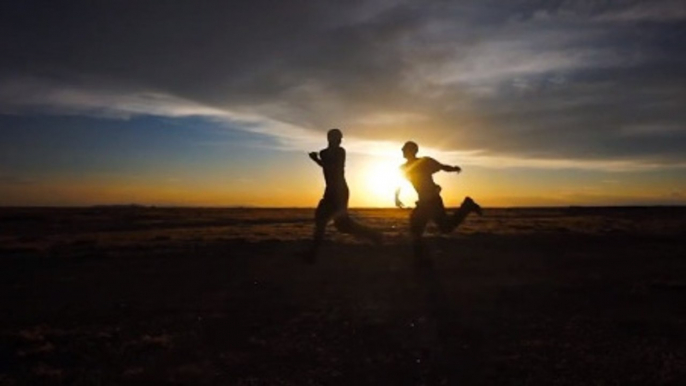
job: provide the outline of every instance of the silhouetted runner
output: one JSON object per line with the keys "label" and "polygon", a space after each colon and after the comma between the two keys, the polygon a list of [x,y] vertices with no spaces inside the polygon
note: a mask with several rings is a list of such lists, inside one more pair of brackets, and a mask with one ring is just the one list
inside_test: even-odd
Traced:
{"label": "silhouetted runner", "polygon": [[[460,173],[462,169],[458,166],[450,166],[442,164],[430,157],[417,158],[418,146],[415,142],[407,141],[402,148],[403,155],[407,162],[400,167],[403,174],[412,184],[418,195],[418,200],[410,216],[410,228],[416,255],[421,255],[422,251],[421,238],[427,224],[432,219],[443,233],[449,233],[459,226],[469,213],[474,212],[481,215],[481,207],[469,197],[465,198],[460,207],[451,215],[446,214],[444,204],[440,195],[441,187],[434,182],[432,175],[439,171],[453,172]],[[396,206],[403,208],[403,203],[399,200],[400,188],[397,188],[395,196]]]}
{"label": "silhouetted runner", "polygon": [[315,262],[328,223],[332,220],[339,231],[368,239],[377,243],[381,242],[382,233],[353,221],[348,214],[349,191],[344,173],[346,154],[345,149],[340,146],[342,139],[342,132],[338,129],[332,129],[327,132],[328,147],[318,153],[314,152],[309,153],[310,158],[317,164],[322,167],[326,183],[326,188],[323,197],[320,201],[315,213],[315,227],[312,248],[305,257],[306,262],[311,263]]}

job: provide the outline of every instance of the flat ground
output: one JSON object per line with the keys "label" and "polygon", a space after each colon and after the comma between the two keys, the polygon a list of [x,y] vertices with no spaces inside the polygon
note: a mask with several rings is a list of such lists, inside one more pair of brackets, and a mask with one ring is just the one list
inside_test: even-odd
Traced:
{"label": "flat ground", "polygon": [[686,377],[686,208],[642,208],[490,209],[480,218],[471,216],[460,230],[445,238],[429,231],[427,242],[432,265],[415,264],[405,233],[407,212],[398,210],[353,210],[358,219],[382,229],[387,237],[383,246],[368,245],[332,231],[316,265],[305,265],[298,254],[307,248],[313,210],[119,208],[75,209],[0,209],[0,385],[70,384],[208,385],[579,385],[677,385]]}

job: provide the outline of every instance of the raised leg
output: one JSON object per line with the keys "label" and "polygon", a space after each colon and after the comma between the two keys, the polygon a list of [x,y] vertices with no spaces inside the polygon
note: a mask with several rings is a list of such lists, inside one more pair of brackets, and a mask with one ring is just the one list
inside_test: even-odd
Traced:
{"label": "raised leg", "polygon": [[454,212],[452,216],[451,223],[452,229],[457,228],[465,219],[472,212],[476,213],[481,216],[482,214],[482,210],[480,206],[474,201],[470,197],[466,197],[463,201],[460,207]]}

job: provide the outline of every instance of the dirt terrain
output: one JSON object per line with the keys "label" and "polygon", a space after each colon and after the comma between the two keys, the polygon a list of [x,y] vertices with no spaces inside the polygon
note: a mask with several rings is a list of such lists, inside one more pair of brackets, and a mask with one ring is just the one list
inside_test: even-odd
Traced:
{"label": "dirt terrain", "polygon": [[445,237],[430,230],[426,237],[431,264],[418,264],[411,253],[406,230],[408,211],[384,209],[352,211],[355,218],[384,230],[384,245],[370,245],[332,231],[316,264],[307,266],[302,260],[312,229],[312,209],[251,209],[151,208],[135,206],[82,208],[0,208],[0,385],[580,385],[678,385],[686,378],[686,208],[602,208],[486,209],[483,217],[470,217],[457,232]]}

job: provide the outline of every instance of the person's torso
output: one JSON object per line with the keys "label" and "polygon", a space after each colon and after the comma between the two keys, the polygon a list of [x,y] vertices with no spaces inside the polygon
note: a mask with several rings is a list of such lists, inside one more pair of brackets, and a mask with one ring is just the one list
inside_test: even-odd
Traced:
{"label": "person's torso", "polygon": [[343,188],[347,186],[344,175],[345,163],[345,151],[341,148],[336,148],[332,149],[328,148],[323,150],[319,153],[321,158],[323,171],[327,187],[332,188]]}
{"label": "person's torso", "polygon": [[434,181],[432,175],[439,170],[440,170],[438,162],[428,157],[423,157],[404,163],[401,168],[403,173],[413,186],[417,192],[419,199],[427,199],[436,196],[440,193],[440,187]]}

